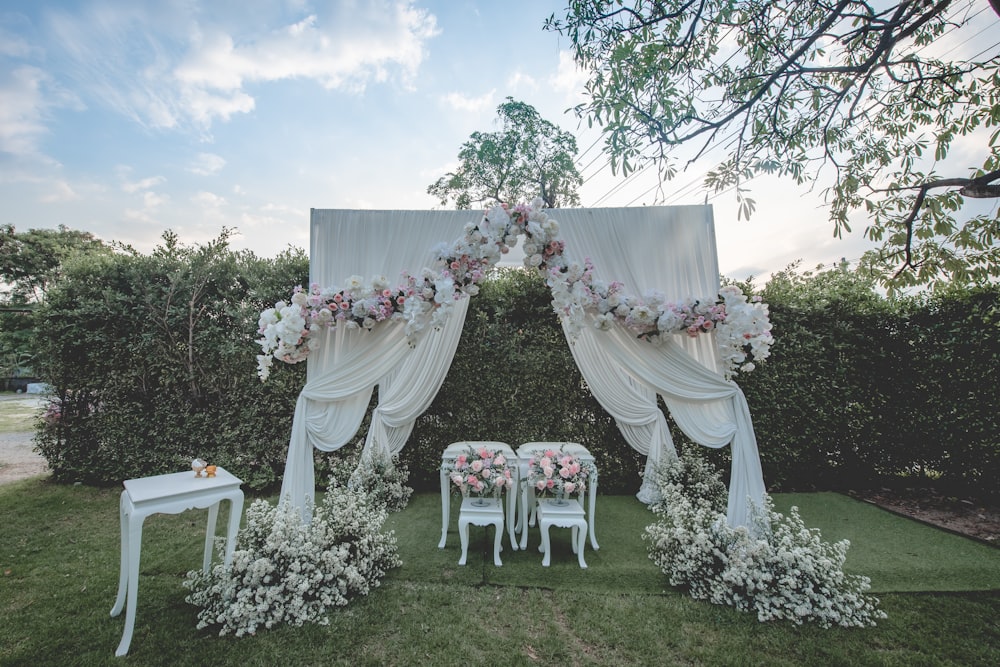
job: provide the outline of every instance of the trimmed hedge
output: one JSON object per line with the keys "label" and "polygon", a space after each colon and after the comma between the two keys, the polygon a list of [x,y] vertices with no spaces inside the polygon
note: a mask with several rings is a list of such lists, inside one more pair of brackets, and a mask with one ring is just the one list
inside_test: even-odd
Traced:
{"label": "trimmed hedge", "polygon": [[[164,244],[147,257],[133,252],[76,260],[36,315],[38,373],[56,389],[54,409],[39,427],[38,445],[59,480],[115,485],[126,478],[172,471],[198,455],[228,468],[255,489],[271,489],[281,481],[296,396],[304,381],[305,365],[277,368],[264,385],[255,376],[258,313],[307,281],[308,261],[301,251],[290,249],[273,260],[228,250],[225,236],[204,246],[186,249],[167,233]],[[998,493],[993,481],[1000,472],[1000,402],[994,379],[1000,375],[1000,288],[949,291],[920,298],[890,299],[880,295],[870,280],[843,268],[814,275],[790,270],[774,277],[763,289],[777,337],[769,360],[739,380],[752,409],[767,485],[771,491],[858,488],[900,480],[908,484],[935,483],[947,489],[985,498]],[[411,485],[418,490],[436,490],[441,449],[458,440],[573,441],[584,443],[597,457],[603,492],[628,493],[638,489],[643,459],[627,446],[611,418],[592,397],[577,370],[541,279],[524,271],[498,271],[472,301],[458,350],[440,393],[417,423],[401,458],[411,471]],[[316,454],[318,482],[342,453]],[[719,464],[728,461],[728,449],[707,453]]]}

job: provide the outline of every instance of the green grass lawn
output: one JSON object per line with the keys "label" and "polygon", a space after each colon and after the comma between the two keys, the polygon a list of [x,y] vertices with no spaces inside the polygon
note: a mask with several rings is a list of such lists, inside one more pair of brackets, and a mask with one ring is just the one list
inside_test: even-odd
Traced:
{"label": "green grass lawn", "polygon": [[136,626],[129,656],[117,659],[112,656],[123,631],[124,616],[108,616],[116,594],[119,559],[118,490],[55,485],[43,477],[0,487],[0,665],[425,665],[1000,665],[1000,550],[922,525],[835,494],[778,495],[779,510],[795,503],[808,525],[820,528],[826,539],[851,539],[847,570],[869,575],[889,617],[873,629],[849,630],[759,622],[752,615],[694,600],[671,588],[648,559],[640,534],[653,516],[632,497],[600,496],[597,517],[598,552],[586,547],[587,570],[580,569],[570,551],[567,529],[553,530],[553,566],[542,569],[536,530],[526,551],[513,551],[505,539],[502,568],[492,565],[492,529],[473,527],[468,566],[457,566],[460,551],[454,516],[446,548],[440,550],[440,500],[436,494],[417,494],[406,510],[389,518],[389,526],[397,532],[403,566],[391,572],[381,588],[331,615],[329,626],[281,627],[238,640],[195,629],[197,609],[185,603],[184,572],[199,565],[206,510],[151,517],[145,522]]}

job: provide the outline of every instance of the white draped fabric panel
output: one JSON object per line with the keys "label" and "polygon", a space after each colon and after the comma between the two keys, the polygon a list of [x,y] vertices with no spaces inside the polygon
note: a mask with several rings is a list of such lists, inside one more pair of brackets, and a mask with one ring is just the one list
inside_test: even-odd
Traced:
{"label": "white draped fabric panel", "polygon": [[[571,346],[575,360],[598,401],[614,417],[628,444],[647,457],[647,471],[675,451],[666,420],[656,403],[660,394],[681,429],[698,444],[711,447],[733,446],[728,517],[732,526],[749,524],[749,500],[760,503],[765,491],[750,415],[740,387],[723,379],[712,335],[700,335],[696,340],[680,333],[659,347],[639,340],[620,327],[603,333],[587,326]],[[379,400],[365,444],[365,452],[397,453],[404,445],[416,419],[432,401],[449,369],[461,332],[468,303],[463,301],[440,330],[426,330],[414,350],[408,347],[401,325],[380,325],[375,332],[339,330],[324,333],[321,346],[308,359],[307,383],[297,402],[281,495],[305,508],[314,495],[313,447],[332,452],[352,440],[362,420],[374,386],[379,385]],[[558,223],[568,259],[592,259],[597,280],[623,282],[631,295],[656,289],[672,302],[691,297],[714,300],[718,292],[718,266],[711,206],[602,209],[561,209],[548,212]],[[374,211],[312,210],[311,282],[343,288],[345,279],[356,274],[367,280],[382,274],[395,286],[402,271],[416,273],[433,261],[433,248],[440,242],[449,243],[462,235],[464,223],[478,220],[479,213],[468,211]],[[637,497],[648,503],[657,498],[649,473]]]}
{"label": "white draped fabric panel", "polygon": [[[756,442],[745,396],[736,384],[723,379],[713,335],[688,336],[680,333],[657,347],[618,327],[604,333],[587,327],[571,347],[579,369],[599,402],[615,419],[628,444],[647,457],[645,481],[637,496],[646,503],[656,500],[658,493],[652,482],[652,468],[666,456],[676,455],[667,424],[655,401],[658,393],[687,437],[704,446],[719,447],[732,443],[732,465],[727,516],[730,525],[749,525],[751,502],[761,504],[765,491]],[[581,262],[588,257],[594,265],[594,278],[605,282],[622,281],[628,294],[642,295],[649,290],[660,291],[670,302],[692,297],[714,301],[720,286],[711,206],[687,206],[563,211],[552,212],[560,224],[560,235],[566,243],[566,256]]]}
{"label": "white draped fabric panel", "polygon": [[[324,332],[320,346],[307,360],[307,381],[297,401],[281,495],[307,514],[315,492],[313,448],[332,452],[351,441],[363,419],[375,386],[379,385],[379,400],[365,444],[365,452],[399,452],[411,432],[414,420],[429,406],[447,373],[461,334],[469,301],[459,301],[444,326],[437,330],[428,327],[422,334],[417,348],[410,348],[401,323],[384,323],[372,332],[342,328]],[[398,285],[403,271],[416,274],[434,261],[434,246],[461,237],[466,222],[477,221],[477,215],[469,211],[370,211],[313,209],[311,215],[310,281],[325,287],[344,287],[349,276],[358,275],[368,282],[375,276],[385,276],[392,286]]]}

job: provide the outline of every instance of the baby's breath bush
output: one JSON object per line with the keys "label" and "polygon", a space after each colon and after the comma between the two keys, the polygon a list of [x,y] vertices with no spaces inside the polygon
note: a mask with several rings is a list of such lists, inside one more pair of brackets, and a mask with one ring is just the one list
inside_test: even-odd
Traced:
{"label": "baby's breath bush", "polygon": [[207,574],[200,570],[190,571],[184,583],[191,591],[185,601],[200,607],[197,628],[218,627],[220,636],[230,633],[241,636],[283,623],[296,626],[309,622],[326,625],[331,608],[341,606],[379,586],[387,570],[400,565],[394,532],[381,532],[387,513],[385,505],[374,501],[364,492],[341,486],[331,486],[319,507],[314,509],[311,523],[303,523],[300,512],[283,502],[275,506],[264,500],[253,501],[246,513],[246,527],[239,532],[231,567],[218,564]]}
{"label": "baby's breath bush", "polygon": [[753,526],[734,528],[727,524],[724,511],[726,500],[725,490],[716,470],[703,460],[686,456],[660,467],[656,473],[663,499],[651,508],[659,519],[645,531],[650,557],[668,577],[671,585],[686,587],[692,597],[755,612],[760,621],[789,620],[799,624],[810,620],[823,626],[870,627],[886,615],[878,607],[878,599],[866,594],[871,581],[865,576],[845,574],[842,569],[850,542],[845,540],[832,544],[823,541],[818,530],[806,528],[794,506],[787,517],[775,511],[769,496],[762,507],[754,507]]}
{"label": "baby's breath bush", "polygon": [[389,456],[374,454],[364,457],[365,465],[360,465],[362,458],[360,443],[358,447],[340,449],[329,462],[329,486],[345,486],[365,492],[372,502],[385,506],[389,513],[400,511],[406,507],[414,490],[407,485],[409,477],[409,469],[400,459],[398,455]]}

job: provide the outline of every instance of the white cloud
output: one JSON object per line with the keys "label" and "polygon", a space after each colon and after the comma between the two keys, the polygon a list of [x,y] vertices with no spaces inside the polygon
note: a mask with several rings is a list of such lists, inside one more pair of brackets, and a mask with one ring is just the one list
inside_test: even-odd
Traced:
{"label": "white cloud", "polygon": [[[76,14],[52,13],[53,37],[73,63],[75,75],[92,95],[132,119],[152,127],[169,128],[188,123],[205,130],[214,122],[252,111],[257,103],[248,85],[294,79],[311,79],[326,88],[360,92],[370,83],[394,80],[406,87],[425,59],[425,43],[439,33],[434,16],[409,0],[340,0],[332,3],[315,3],[311,13],[307,7],[252,5],[226,15],[229,6],[186,2],[166,7],[114,2]],[[273,16],[277,11],[295,11],[299,16]]]}
{"label": "white cloud", "polygon": [[166,179],[161,176],[153,176],[138,181],[124,182],[121,186],[122,191],[130,194],[141,191],[145,191],[155,186],[163,183]]}
{"label": "white cloud", "polygon": [[223,197],[210,192],[202,191],[191,198],[193,202],[205,208],[218,208],[227,204],[227,200]]}
{"label": "white cloud", "polygon": [[220,156],[212,153],[199,153],[194,162],[188,167],[188,171],[198,175],[208,176],[218,173],[226,164],[226,160]]}
{"label": "white cloud", "polygon": [[8,69],[0,66],[0,152],[22,157],[40,157],[38,143],[48,132],[45,124],[53,109],[61,107],[81,108],[79,101],[58,86],[46,72],[34,66],[23,65]]}
{"label": "white cloud", "polygon": [[40,198],[41,203],[55,203],[71,201],[80,199],[80,195],[65,181],[57,181],[49,184],[49,191]]}
{"label": "white cloud", "polygon": [[549,80],[551,88],[568,96],[578,98],[582,101],[584,88],[588,78],[588,72],[580,68],[574,61],[572,51],[561,51],[559,55],[559,62],[556,72]]}
{"label": "white cloud", "polygon": [[465,112],[478,113],[492,108],[494,104],[494,99],[496,92],[495,88],[478,97],[470,97],[460,93],[452,92],[445,95],[442,101],[443,105],[452,109]]}

